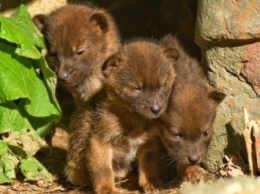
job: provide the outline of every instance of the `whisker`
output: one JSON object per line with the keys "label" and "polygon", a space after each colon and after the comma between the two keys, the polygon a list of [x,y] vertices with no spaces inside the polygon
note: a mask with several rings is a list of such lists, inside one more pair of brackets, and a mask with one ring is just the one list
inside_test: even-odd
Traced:
{"label": "whisker", "polygon": [[177,159],[178,158],[167,155],[166,161],[167,163],[167,167],[172,167],[172,170],[176,165]]}

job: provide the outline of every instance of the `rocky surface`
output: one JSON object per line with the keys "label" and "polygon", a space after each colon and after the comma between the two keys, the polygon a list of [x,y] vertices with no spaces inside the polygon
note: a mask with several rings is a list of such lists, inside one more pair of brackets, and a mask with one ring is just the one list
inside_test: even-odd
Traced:
{"label": "rocky surface", "polygon": [[236,1],[238,0],[228,1],[223,0],[215,1],[199,0],[198,4],[197,31],[197,41],[202,43],[206,41],[210,43],[214,43],[218,44],[220,41],[226,43],[230,40],[245,40],[259,38],[260,36],[260,14],[259,9],[260,5],[260,1],[256,0],[249,0],[251,1],[244,0]]}
{"label": "rocky surface", "polygon": [[11,1],[1,0],[0,3],[1,4],[0,11],[2,15],[8,16],[12,13],[18,8],[21,3],[25,4],[29,13],[33,16],[36,14],[41,13],[48,13],[66,4],[67,4],[67,0],[57,0],[53,1],[45,0],[13,0]]}
{"label": "rocky surface", "polygon": [[206,164],[209,169],[216,170],[223,160],[224,155],[229,154],[239,154],[246,158],[245,144],[242,133],[244,126],[244,121],[243,108],[246,107],[253,118],[258,119],[260,115],[260,89],[260,80],[259,76],[260,70],[259,62],[260,56],[260,2],[256,0],[248,1],[244,0],[238,1],[212,1],[200,0],[198,4],[198,12],[195,38],[201,49],[206,62],[210,70],[209,75],[210,81],[215,88],[226,93],[227,97],[220,107],[215,124],[215,133],[209,151],[208,157]]}

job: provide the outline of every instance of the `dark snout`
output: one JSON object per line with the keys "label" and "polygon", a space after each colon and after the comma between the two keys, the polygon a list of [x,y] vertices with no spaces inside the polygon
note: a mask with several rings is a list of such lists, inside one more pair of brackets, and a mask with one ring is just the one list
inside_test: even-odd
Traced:
{"label": "dark snout", "polygon": [[69,76],[68,66],[69,66],[68,64],[63,62],[62,60],[58,66],[57,67],[59,68],[56,68],[56,72],[58,80],[61,81],[65,82],[68,78]]}
{"label": "dark snout", "polygon": [[57,77],[58,75],[58,79],[61,81],[66,81],[69,76],[69,73],[65,71],[59,71]]}
{"label": "dark snout", "polygon": [[160,106],[156,104],[150,107],[150,111],[155,114],[159,114],[161,110],[161,106]]}
{"label": "dark snout", "polygon": [[188,160],[190,164],[197,164],[199,162],[200,158],[200,156],[196,154],[193,154],[188,156]]}

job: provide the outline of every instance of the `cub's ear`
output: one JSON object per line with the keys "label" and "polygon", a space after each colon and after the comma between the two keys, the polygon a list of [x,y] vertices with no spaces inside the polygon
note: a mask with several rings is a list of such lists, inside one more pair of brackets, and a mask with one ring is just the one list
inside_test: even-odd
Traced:
{"label": "cub's ear", "polygon": [[105,13],[101,12],[96,12],[98,13],[94,13],[90,18],[90,22],[94,23],[93,24],[93,26],[95,26],[99,29],[104,33],[108,32],[109,28],[108,18],[106,17],[108,17]]}
{"label": "cub's ear", "polygon": [[164,49],[164,54],[165,52],[166,57],[171,59],[176,60],[179,58],[179,51],[177,49],[173,48],[169,48],[171,47]]}
{"label": "cub's ear", "polygon": [[213,91],[209,93],[209,98],[213,100],[216,104],[220,104],[224,99],[226,95],[224,93],[216,91]]}
{"label": "cub's ear", "polygon": [[120,55],[115,55],[117,56],[113,56],[106,61],[102,67],[102,71],[105,77],[109,77],[113,71],[115,71],[119,66],[122,61],[122,59]]}
{"label": "cub's ear", "polygon": [[179,42],[176,37],[171,34],[168,34],[164,36],[159,40],[159,45],[160,45],[165,48],[179,48]]}
{"label": "cub's ear", "polygon": [[39,15],[35,15],[33,18],[33,21],[38,29],[39,29],[39,30],[42,34],[44,31],[45,25],[46,27],[47,16],[42,14],[37,14]]}

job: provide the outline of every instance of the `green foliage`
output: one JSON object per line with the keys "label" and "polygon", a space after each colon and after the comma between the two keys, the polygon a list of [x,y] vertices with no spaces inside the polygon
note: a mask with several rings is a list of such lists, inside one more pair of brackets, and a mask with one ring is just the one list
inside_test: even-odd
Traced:
{"label": "green foliage", "polygon": [[50,70],[44,58],[39,50],[44,48],[44,42],[42,37],[38,32],[31,18],[24,5],[21,5],[19,10],[9,17],[0,16],[0,110],[0,183],[11,183],[16,177],[17,172],[21,172],[24,176],[26,180],[35,180],[44,179],[51,182],[51,176],[46,170],[33,156],[41,147],[45,145],[45,141],[42,138],[49,134],[54,123],[59,121],[61,114],[60,108],[55,97],[56,78],[54,73]]}
{"label": "green foliage", "polygon": [[26,159],[21,160],[21,167],[22,173],[25,175],[26,179],[24,180],[35,181],[33,180],[38,180],[42,179],[50,182],[52,181],[52,177],[50,175],[46,170],[43,165],[38,162],[35,158],[31,157]]}

